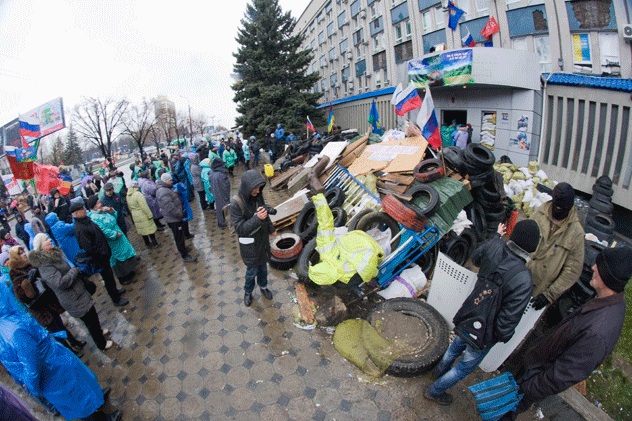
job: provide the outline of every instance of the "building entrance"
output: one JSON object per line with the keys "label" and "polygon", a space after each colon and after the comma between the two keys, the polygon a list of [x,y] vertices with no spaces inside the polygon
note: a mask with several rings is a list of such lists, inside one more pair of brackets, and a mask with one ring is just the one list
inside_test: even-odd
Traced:
{"label": "building entrance", "polygon": [[468,123],[467,118],[467,110],[442,110],[442,121],[439,123],[441,124],[445,122],[449,125],[454,119],[457,125],[462,124],[464,125]]}

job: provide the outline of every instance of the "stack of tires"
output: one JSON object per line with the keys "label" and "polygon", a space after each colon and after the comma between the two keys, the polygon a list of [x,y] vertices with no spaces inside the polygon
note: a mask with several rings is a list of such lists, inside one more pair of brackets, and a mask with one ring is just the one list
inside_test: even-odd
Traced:
{"label": "stack of tires", "polygon": [[615,224],[612,218],[612,214],[614,207],[612,200],[613,191],[612,186],[612,180],[607,176],[603,176],[598,178],[593,186],[593,195],[589,202],[589,211],[586,217],[585,226],[585,232],[594,234],[600,241],[604,241],[611,243],[613,239],[613,233],[615,228]]}
{"label": "stack of tires", "polygon": [[[293,227],[293,233],[299,236],[304,244],[316,236],[318,224],[314,202],[308,201],[298,215]],[[347,216],[346,212],[342,207],[346,197],[344,191],[338,187],[333,187],[325,193],[325,197],[328,203],[334,218],[334,226],[337,227],[345,226],[347,221]]]}
{"label": "stack of tires", "polygon": [[498,224],[504,219],[505,207],[496,181],[498,173],[494,170],[495,156],[491,151],[482,145],[470,142],[464,150],[456,147],[444,147],[444,158],[447,166],[464,176],[467,175],[470,182],[474,202],[466,208],[469,220],[473,223],[473,227],[466,235],[473,233],[478,242],[485,240],[489,235],[497,231]]}
{"label": "stack of tires", "polygon": [[283,233],[274,238],[271,242],[271,254],[269,262],[272,267],[281,270],[288,270],[295,265],[303,248],[303,243],[298,235],[291,233]]}

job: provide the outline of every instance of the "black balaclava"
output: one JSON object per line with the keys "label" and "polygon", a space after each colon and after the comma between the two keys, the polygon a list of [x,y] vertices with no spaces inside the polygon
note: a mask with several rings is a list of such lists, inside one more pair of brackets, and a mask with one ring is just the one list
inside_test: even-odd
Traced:
{"label": "black balaclava", "polygon": [[561,182],[556,185],[553,191],[551,211],[552,217],[556,220],[562,220],[566,218],[573,206],[575,194],[571,185],[565,182]]}

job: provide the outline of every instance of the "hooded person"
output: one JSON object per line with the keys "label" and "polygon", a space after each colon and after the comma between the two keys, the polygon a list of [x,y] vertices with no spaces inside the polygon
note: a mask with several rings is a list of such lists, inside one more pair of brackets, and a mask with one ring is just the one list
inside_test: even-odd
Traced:
{"label": "hooded person", "polygon": [[[201,178],[204,186],[205,198],[208,204],[208,209],[213,210],[215,209],[215,200],[211,190],[210,175],[211,171],[211,158],[207,158],[200,161],[201,173]],[[213,158],[213,162],[216,159],[222,159],[218,157]]]}
{"label": "hooded person", "polygon": [[36,399],[42,398],[66,419],[88,419],[119,420],[121,415],[119,410],[109,416],[99,410],[105,403],[104,392],[99,385],[95,374],[69,350],[52,338],[44,328],[40,325],[24,310],[24,306],[17,301],[6,282],[2,281],[0,285],[0,362],[18,384],[22,385]]}
{"label": "hooded person", "polygon": [[193,182],[193,187],[199,196],[201,209],[205,211],[208,207],[208,203],[206,199],[206,196],[204,187],[204,183],[201,177],[202,172],[202,168],[200,165],[198,154],[194,153],[190,153],[189,158],[191,165],[190,170]]}
{"label": "hooded person", "polygon": [[223,153],[222,158],[225,164],[226,168],[228,172],[231,177],[234,176],[233,170],[235,165],[237,161],[237,156],[234,150],[230,145],[226,145],[226,148]]}
{"label": "hooded person", "polygon": [[244,294],[244,305],[250,306],[253,298],[252,293],[256,282],[263,296],[272,300],[272,292],[268,289],[267,268],[267,263],[270,256],[270,250],[269,235],[277,233],[265,208],[265,203],[262,192],[266,182],[261,173],[255,170],[248,170],[242,176],[241,183],[237,195],[232,198],[230,205],[230,211],[231,221],[238,236],[240,253],[246,267]]}
{"label": "hooded person", "polygon": [[125,217],[127,214],[126,203],[126,199],[124,200],[121,194],[116,192],[113,182],[107,182],[103,187],[104,194],[99,199],[102,205],[114,209],[117,223],[123,234],[126,234],[128,229]]}
{"label": "hooded person", "polygon": [[29,234],[25,231],[25,224],[30,222],[24,218],[26,217],[17,214],[16,218],[15,231],[16,235],[26,246],[29,251],[30,249],[30,238]]}
{"label": "hooded person", "polygon": [[191,164],[189,156],[183,154],[180,160],[184,159],[184,163],[183,163],[186,175],[186,182],[184,183],[187,188],[187,201],[189,202],[194,200],[194,195],[193,180],[190,168],[191,168]]}
{"label": "hooded person", "polygon": [[71,222],[71,216],[69,210],[69,201],[63,196],[61,194],[57,188],[53,188],[50,193],[51,199],[48,206],[48,213],[53,212],[57,214],[60,220],[67,222]]}
{"label": "hooded person", "polygon": [[149,248],[157,248],[158,244],[155,235],[157,228],[153,218],[153,215],[144,196],[139,190],[139,183],[133,180],[127,194],[127,203],[136,229],[139,235],[141,235],[145,244]]}
{"label": "hooded person", "polygon": [[151,174],[153,169],[155,171],[156,167],[150,167],[150,170],[147,170],[141,173],[141,177],[139,179],[139,189],[145,198],[153,216],[158,231],[164,231],[164,224],[159,220],[163,217],[159,206],[156,199],[156,185],[154,179]]}
{"label": "hooded person", "polygon": [[240,146],[242,146],[244,161],[245,170],[246,170],[250,169],[252,156],[249,143],[250,142],[246,141]]}
{"label": "hooded person", "polygon": [[224,207],[230,203],[230,192],[231,188],[228,173],[223,161],[219,159],[215,159],[210,166],[212,170],[209,174],[210,180],[210,187],[218,210],[221,210],[216,213],[218,225],[223,228],[227,226],[226,219],[223,210]]}
{"label": "hooded person", "polygon": [[0,240],[2,245],[1,248],[2,252],[4,252],[8,253],[12,247],[19,245],[17,241],[10,235],[10,231],[7,230],[3,228],[1,229],[0,230]]}
{"label": "hooded person", "polygon": [[77,254],[81,249],[74,232],[74,220],[71,224],[60,220],[55,213],[49,213],[46,217],[46,222],[51,228],[51,230],[57,241],[57,243],[70,262],[75,262],[75,258]]}

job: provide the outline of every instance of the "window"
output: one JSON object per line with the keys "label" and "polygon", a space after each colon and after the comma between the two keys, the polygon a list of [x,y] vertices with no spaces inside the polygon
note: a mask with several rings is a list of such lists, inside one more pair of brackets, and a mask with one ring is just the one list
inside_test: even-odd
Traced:
{"label": "window", "polygon": [[391,12],[392,24],[395,24],[409,18],[409,15],[407,2],[403,2],[403,3],[391,9]]}
{"label": "window", "polygon": [[406,22],[402,22],[394,26],[395,34],[395,43],[401,42],[403,40],[405,35],[406,39],[410,39],[412,32],[412,28],[409,20],[404,21]]}
{"label": "window", "polygon": [[333,5],[332,7],[332,2],[330,2],[325,5],[325,13],[328,14],[332,11]]}
{"label": "window", "polygon": [[326,89],[325,79],[321,79],[320,83],[321,87],[321,91],[323,91],[323,93]]}
{"label": "window", "polygon": [[339,28],[343,26],[347,23],[348,23],[346,17],[346,12],[344,9],[338,16],[338,20],[337,18]]}
{"label": "window", "polygon": [[405,32],[407,39],[410,39],[412,34],[412,29],[411,25],[410,20],[406,20],[404,24],[405,28]]}
{"label": "window", "polygon": [[423,28],[424,32],[428,32],[432,30],[432,19],[431,12],[427,11],[422,14]]}
{"label": "window", "polygon": [[335,73],[330,76],[330,86],[333,88],[339,87],[335,85],[339,84],[338,83],[338,77],[337,73]]}
{"label": "window", "polygon": [[620,75],[620,59],[618,39],[618,34],[609,32],[599,32],[599,40],[600,60],[601,70],[603,74]]}
{"label": "window", "polygon": [[[435,6],[440,5],[443,3],[447,3],[448,2],[437,0],[417,0],[418,4],[418,10],[421,11],[425,10]],[[458,7],[458,1],[454,0],[455,3]]]}
{"label": "window", "polygon": [[527,39],[526,37],[522,37],[518,38],[513,38],[511,39],[512,43],[512,49],[517,50],[523,51],[527,51],[529,50],[528,46]]}
{"label": "window", "polygon": [[371,36],[383,31],[384,29],[383,21],[383,17],[379,16],[378,18],[374,20],[369,23],[370,32]]}
{"label": "window", "polygon": [[324,43],[325,42],[325,38],[324,31],[321,31],[318,35],[318,44],[320,45]]}
{"label": "window", "polygon": [[[446,35],[446,29],[441,29],[434,32],[424,34],[422,41],[423,41],[423,53],[427,55],[430,51],[430,48],[439,44],[447,44]],[[466,32],[466,31],[461,24],[462,37]],[[470,31],[472,31],[472,35],[474,38],[474,34],[470,27]]]}
{"label": "window", "polygon": [[476,8],[479,15],[483,15],[488,13],[488,10],[489,0],[475,0],[476,4]]}
{"label": "window", "polygon": [[480,32],[485,26],[489,19],[488,17],[484,17],[476,19],[470,21],[464,22],[459,25],[460,31],[460,35],[461,39],[466,36],[468,29],[472,36],[473,40],[477,43],[483,43],[487,41]]}
{"label": "window", "polygon": [[439,7],[434,9],[435,13],[435,18],[436,26],[439,30],[439,28],[445,28],[444,12],[442,8]]}
{"label": "window", "polygon": [[361,7],[361,1],[359,0],[357,0],[353,2],[350,7],[351,17],[354,18],[357,16],[360,11]]}
{"label": "window", "polygon": [[370,2],[369,4],[370,14],[371,18],[375,18],[377,16],[382,14],[382,7],[381,2],[376,2],[372,4]]}
{"label": "window", "polygon": [[468,19],[473,17],[470,12],[470,0],[458,0],[458,2],[455,1],[455,5],[465,12],[464,13],[465,19]]}
{"label": "window", "polygon": [[374,51],[378,51],[384,48],[385,48],[384,39],[384,35],[385,34],[381,33],[373,37],[373,47]]}
{"label": "window", "polygon": [[574,65],[574,71],[579,72],[592,72],[591,49],[589,33],[584,33],[582,34],[572,34]]}
{"label": "window", "polygon": [[342,69],[342,82],[345,83],[350,79],[350,67],[346,67]]}
{"label": "window", "polygon": [[327,36],[330,37],[335,33],[335,29],[334,22],[330,22],[327,27]]}
{"label": "window", "polygon": [[395,63],[399,64],[412,59],[413,58],[413,54],[412,41],[408,41],[397,45],[394,47],[395,59]]}
{"label": "window", "polygon": [[534,44],[535,50],[539,57],[540,67],[540,72],[545,73],[551,72],[551,58],[549,37],[550,36],[546,35],[534,37]]}
{"label": "window", "polygon": [[327,64],[327,60],[325,55],[322,55],[319,60],[320,66],[321,68],[326,66]]}
{"label": "window", "polygon": [[359,77],[365,74],[366,70],[366,62],[365,60],[361,60],[355,64],[355,69],[356,77]]}
{"label": "window", "polygon": [[394,27],[395,31],[395,38],[396,38],[395,42],[401,42],[403,38],[402,33],[402,29],[401,25],[397,25]]}
{"label": "window", "polygon": [[363,43],[359,44],[355,47],[356,56],[358,57],[361,57],[365,55],[366,49],[366,45]]}
{"label": "window", "polygon": [[309,26],[309,28],[310,32],[314,32],[315,28],[315,23],[316,22],[312,21]]}
{"label": "window", "polygon": [[341,41],[339,45],[341,55],[346,52],[348,51],[348,39],[345,39]]}
{"label": "window", "polygon": [[527,35],[544,34],[548,33],[548,27],[546,9],[544,5],[537,5],[511,10],[506,13],[508,21],[510,37],[518,37]]}
{"label": "window", "polygon": [[310,46],[311,50],[315,50],[316,46],[316,41],[314,40],[312,40],[310,44]]}
{"label": "window", "polygon": [[379,70],[386,70],[387,68],[387,63],[386,52],[384,51],[373,55],[373,68],[375,73]]}
{"label": "window", "polygon": [[335,47],[334,47],[330,49],[328,55],[329,60],[332,61],[336,58],[336,51]]}
{"label": "window", "polygon": [[319,23],[324,20],[324,16],[322,12],[317,15],[317,20],[316,18],[317,23]]}
{"label": "window", "polygon": [[360,28],[358,31],[354,32],[353,37],[353,41],[356,46],[361,43],[364,42],[364,37],[363,28]]}
{"label": "window", "polygon": [[566,2],[566,6],[568,15],[570,31],[580,31],[604,29],[617,30],[617,25],[612,0],[583,0],[579,1]]}

